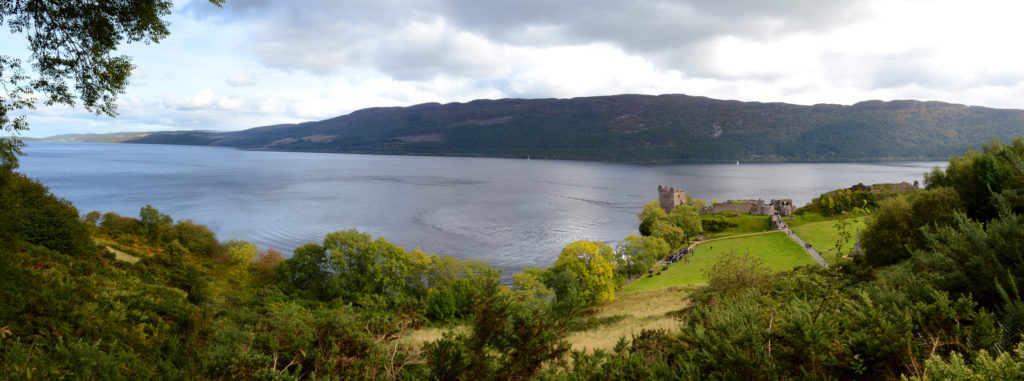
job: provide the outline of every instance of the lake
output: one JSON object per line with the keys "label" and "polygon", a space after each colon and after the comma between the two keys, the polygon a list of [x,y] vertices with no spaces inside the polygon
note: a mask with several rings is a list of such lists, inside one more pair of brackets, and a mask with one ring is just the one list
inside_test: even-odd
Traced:
{"label": "lake", "polygon": [[709,164],[633,165],[575,161],[336,154],[249,151],[218,147],[85,143],[53,143],[29,142],[19,170],[48,186],[53,193],[69,200],[83,213],[94,210],[136,217],[140,208],[148,203],[177,220],[190,219],[211,228],[221,240],[240,238],[286,253],[307,242],[319,242],[329,232],[351,228],[383,237],[409,249],[420,248],[427,252],[485,260],[504,270],[507,277],[527,266],[551,266],[564,245],[576,240],[616,241],[636,232],[641,205],[658,199],[658,184],[685,189],[691,197],[704,200],[793,198],[795,205],[804,205],[823,192],[856,184],[923,180],[923,173],[945,162],[836,163],[828,164]]}

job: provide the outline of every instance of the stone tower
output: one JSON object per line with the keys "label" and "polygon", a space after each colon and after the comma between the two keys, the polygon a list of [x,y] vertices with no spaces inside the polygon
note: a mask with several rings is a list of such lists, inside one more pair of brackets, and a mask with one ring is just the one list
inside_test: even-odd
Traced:
{"label": "stone tower", "polygon": [[664,187],[663,185],[659,185],[658,187],[660,207],[667,213],[670,213],[674,208],[687,202],[685,190],[677,190],[672,187]]}

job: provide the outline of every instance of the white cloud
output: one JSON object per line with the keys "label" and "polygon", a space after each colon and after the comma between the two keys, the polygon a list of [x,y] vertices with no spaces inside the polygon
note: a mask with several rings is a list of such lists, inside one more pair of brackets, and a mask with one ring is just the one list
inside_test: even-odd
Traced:
{"label": "white cloud", "polygon": [[253,76],[248,73],[237,73],[229,76],[226,83],[233,87],[243,87],[252,85],[254,82]]}
{"label": "white cloud", "polygon": [[163,102],[166,107],[174,109],[185,110],[218,109],[221,110],[241,110],[244,102],[241,98],[225,96],[218,96],[210,89],[203,89],[190,96],[180,98],[166,93],[163,98]]}

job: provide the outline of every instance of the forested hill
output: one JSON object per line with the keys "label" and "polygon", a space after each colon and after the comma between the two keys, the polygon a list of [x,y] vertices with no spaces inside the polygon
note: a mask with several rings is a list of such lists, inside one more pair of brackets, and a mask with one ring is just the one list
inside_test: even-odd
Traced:
{"label": "forested hill", "polygon": [[1007,140],[1024,133],[1024,110],[1004,110],[938,102],[904,101],[866,101],[849,106],[824,104],[807,106],[789,104],[730,101],[682,95],[617,95],[566,99],[502,99],[443,104],[429,103],[406,107],[369,108],[322,121],[261,127],[235,132],[165,132],[150,134],[127,142],[226,146],[253,149],[295,151],[575,159],[642,163],[671,162],[784,161],[843,161],[943,159],[996,138]]}

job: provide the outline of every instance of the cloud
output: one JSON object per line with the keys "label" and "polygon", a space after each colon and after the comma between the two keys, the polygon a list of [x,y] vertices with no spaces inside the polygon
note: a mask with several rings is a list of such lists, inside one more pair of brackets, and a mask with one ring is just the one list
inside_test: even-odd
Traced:
{"label": "cloud", "polygon": [[201,17],[213,17],[252,24],[255,31],[250,48],[269,65],[288,70],[302,70],[327,76],[350,67],[370,66],[401,79],[421,79],[442,73],[453,75],[461,73],[479,77],[481,73],[502,72],[500,63],[487,61],[497,58],[507,61],[516,57],[499,54],[501,49],[564,46],[611,45],[629,54],[641,56],[668,70],[692,71],[695,54],[702,44],[725,37],[763,41],[801,33],[826,31],[838,24],[847,23],[864,15],[864,7],[855,2],[830,0],[793,0],[781,2],[715,1],[610,0],[562,1],[538,0],[445,0],[360,2],[319,0],[296,2],[243,1],[227,2],[223,13],[210,12],[210,7],[193,4],[192,10]]}
{"label": "cloud", "polygon": [[253,76],[248,73],[237,73],[229,76],[226,83],[233,87],[240,87],[251,86],[254,82]]}
{"label": "cloud", "polygon": [[209,89],[204,89],[197,92],[193,95],[181,98],[170,95],[164,95],[163,102],[165,106],[172,109],[185,110],[213,109],[226,110],[240,110],[245,102],[241,99],[236,97],[220,96],[215,95],[213,91]]}

